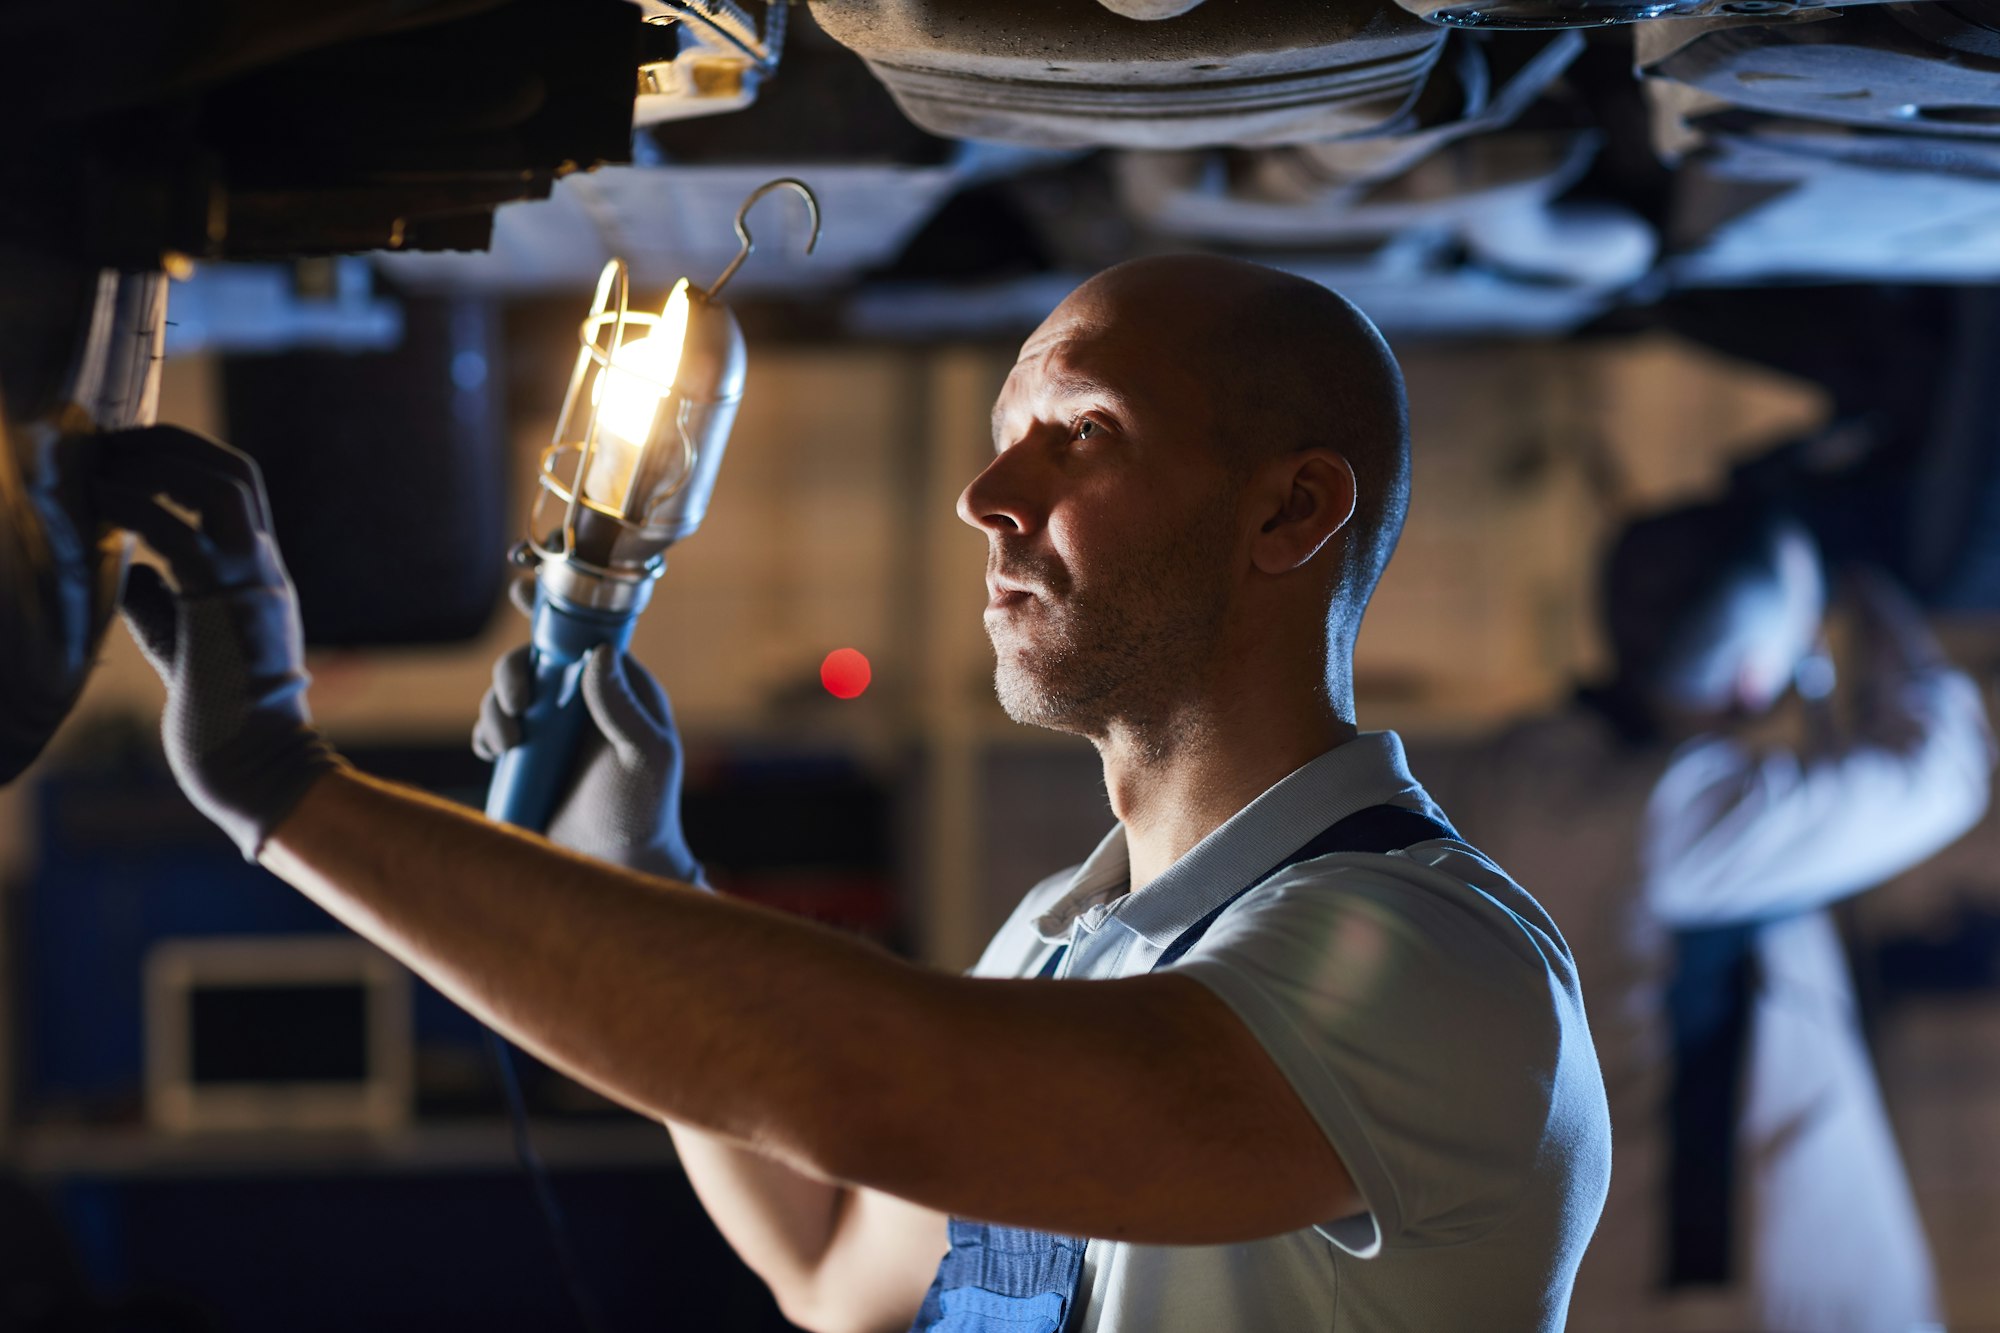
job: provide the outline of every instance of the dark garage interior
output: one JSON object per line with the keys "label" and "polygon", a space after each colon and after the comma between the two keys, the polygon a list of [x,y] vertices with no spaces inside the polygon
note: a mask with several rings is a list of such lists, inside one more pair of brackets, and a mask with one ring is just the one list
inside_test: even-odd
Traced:
{"label": "dark garage interior", "polygon": [[[163,422],[228,442],[257,463],[302,620],[314,726],[356,769],[537,830],[548,819],[500,815],[494,766],[468,746],[497,659],[537,635],[565,559],[620,597],[631,653],[669,693],[685,756],[685,836],[713,888],[947,974],[970,969],[1030,885],[1088,857],[1114,821],[1098,753],[1079,735],[1016,725],[994,694],[995,656],[979,617],[986,545],[952,506],[996,452],[988,418],[1024,339],[1090,275],[1127,260],[1192,252],[1248,260],[1344,294],[1382,331],[1408,385],[1412,508],[1353,657],[1359,726],[1401,735],[1415,774],[1478,842],[1479,749],[1523,719],[1560,712],[1615,668],[1603,613],[1605,554],[1634,520],[1686,505],[1782,516],[1824,567],[1828,618],[1755,734],[1783,756],[1876,724],[1884,622],[1937,646],[1921,666],[1993,693],[2000,635],[2000,10],[1985,0],[1822,5],[1805,0],[770,0],[327,0],[308,9],[220,0],[3,0],[0,13],[0,953],[0,1328],[24,1330],[781,1330],[796,1326],[711,1220],[659,1120],[505,1043],[444,992],[251,860],[179,790],[160,737],[164,688],[117,614],[130,568],[162,563],[101,510],[92,477],[103,435]],[[1812,906],[1835,972],[1815,1011],[1852,1050],[1897,1200],[1921,1328],[2000,1330],[2000,823],[1980,788],[1960,828]],[[671,327],[689,474],[661,492],[682,529],[633,519],[653,457],[640,430],[617,502],[599,489],[621,375],[667,394],[635,343]],[[1573,1305],[1570,1328],[1841,1333],[1876,1316],[1747,1314],[1695,1295],[1619,1322]],[[1512,870],[1574,945],[1619,1137],[1619,1094],[1586,936],[1540,883],[1599,853],[1583,827]],[[1733,1281],[1782,1251],[1749,1253],[1761,1150],[1736,1140]],[[1823,1182],[1815,1210],[1873,1212],[1875,1197]],[[1810,1138],[1844,1110],[1806,1107],[1775,1138]],[[1824,1250],[1802,1279],[1833,1291],[1849,1263]],[[1750,985],[1777,1004],[1791,983],[1767,961]],[[1061,1329],[1138,1329],[1093,1306]],[[1853,586],[1894,585],[1893,615]]]}

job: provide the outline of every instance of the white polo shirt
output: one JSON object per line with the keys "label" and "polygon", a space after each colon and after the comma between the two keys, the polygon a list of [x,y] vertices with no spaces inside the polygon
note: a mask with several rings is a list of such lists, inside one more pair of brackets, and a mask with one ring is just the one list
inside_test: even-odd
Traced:
{"label": "white polo shirt", "polygon": [[[1334,854],[1284,870],[1230,906],[1173,969],[1209,985],[1256,1035],[1318,1121],[1365,1199],[1367,1211],[1268,1239],[1229,1246],[1164,1247],[1091,1240],[1071,1333],[1182,1333],[1398,1330],[1427,1333],[1560,1330],[1575,1272],[1606,1195],[1611,1145],[1604,1093],[1571,958],[1553,923],[1528,894],[1468,845],[1438,839],[1392,855]],[[1146,974],[1182,930],[1339,819],[1380,803],[1439,814],[1409,773],[1395,735],[1373,732],[1326,753],[1272,786],[1138,893],[1128,893],[1129,863],[1122,827],[1114,828],[1083,865],[1038,884],[988,946],[976,976],[1035,976],[1059,944],[1068,944],[1058,976],[1103,979]],[[1071,1133],[1113,1132],[1115,1127],[1071,1126]]]}

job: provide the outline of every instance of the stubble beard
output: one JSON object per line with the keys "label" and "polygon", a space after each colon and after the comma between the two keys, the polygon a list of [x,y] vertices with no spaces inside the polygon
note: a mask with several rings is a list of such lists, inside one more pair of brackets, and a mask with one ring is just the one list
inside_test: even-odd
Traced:
{"label": "stubble beard", "polygon": [[1142,736],[1172,728],[1181,704],[1206,673],[1227,615],[1227,576],[1218,552],[1208,544],[1228,540],[1220,511],[1183,530],[1182,539],[1130,554],[1113,577],[1072,586],[1060,597],[1038,596],[1036,604],[988,631],[996,652],[995,692],[1004,712],[1018,723],[1102,739],[1118,727]]}
{"label": "stubble beard", "polygon": [[[1044,602],[1030,612],[1034,625],[1015,624],[992,633],[996,656],[994,683],[996,695],[1005,713],[1017,723],[1085,735],[1098,735],[1110,725],[1119,709],[1113,701],[1130,694],[1129,684],[1143,672],[1137,653],[1130,650],[1122,612],[1069,602],[1059,607]],[[1089,627],[1089,633],[1079,633],[1079,618]]]}

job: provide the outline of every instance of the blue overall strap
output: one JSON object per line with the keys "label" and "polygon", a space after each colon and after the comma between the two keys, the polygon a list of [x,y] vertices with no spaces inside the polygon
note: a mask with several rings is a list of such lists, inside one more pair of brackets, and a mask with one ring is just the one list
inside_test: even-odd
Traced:
{"label": "blue overall strap", "polygon": [[1415,810],[1385,804],[1365,808],[1335,823],[1193,923],[1169,945],[1152,967],[1156,971],[1170,966],[1181,958],[1231,905],[1282,871],[1317,857],[1338,853],[1366,853],[1385,854],[1400,851],[1424,841],[1459,838],[1450,824]]}
{"label": "blue overall strap", "polygon": [[[949,1222],[950,1245],[910,1333],[1062,1333],[1068,1322],[1081,1275],[1086,1240],[952,1218]],[[1281,871],[1306,860],[1338,852],[1389,853],[1429,840],[1458,837],[1449,824],[1415,811],[1381,804],[1355,813],[1329,827],[1186,928],[1162,954],[1152,971],[1168,966],[1186,953],[1227,907]],[[1056,949],[1037,975],[1053,978],[1067,948]]]}
{"label": "blue overall strap", "polygon": [[1666,997],[1674,1060],[1669,1107],[1671,1137],[1669,1158],[1667,1252],[1663,1283],[1670,1288],[1726,1283],[1731,1276],[1736,1165],[1736,1131],[1751,1035],[1751,1022],[1757,979],[1757,944],[1763,921],[1675,931],[1676,962]]}

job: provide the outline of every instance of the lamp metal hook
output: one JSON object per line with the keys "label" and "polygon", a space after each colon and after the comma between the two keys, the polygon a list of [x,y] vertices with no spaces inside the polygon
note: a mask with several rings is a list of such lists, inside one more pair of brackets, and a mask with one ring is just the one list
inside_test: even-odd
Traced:
{"label": "lamp metal hook", "polygon": [[810,187],[799,179],[786,177],[772,180],[758,187],[744,201],[735,215],[734,227],[740,243],[739,251],[707,290],[707,297],[714,298],[754,251],[755,242],[748,225],[748,215],[758,200],[774,190],[786,188],[796,191],[805,203],[811,224],[811,230],[805,252],[809,255],[814,252],[820,235],[821,219],[817,199]]}

